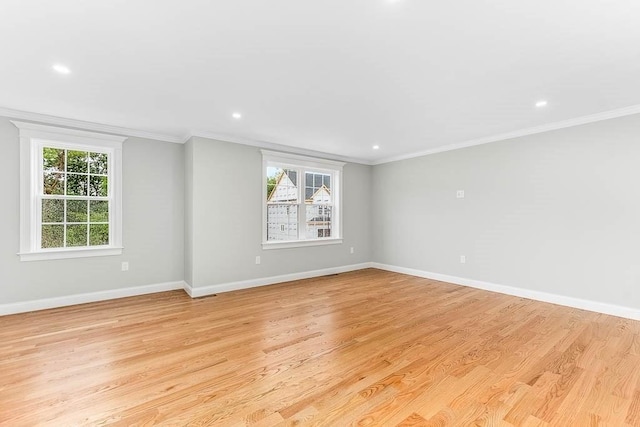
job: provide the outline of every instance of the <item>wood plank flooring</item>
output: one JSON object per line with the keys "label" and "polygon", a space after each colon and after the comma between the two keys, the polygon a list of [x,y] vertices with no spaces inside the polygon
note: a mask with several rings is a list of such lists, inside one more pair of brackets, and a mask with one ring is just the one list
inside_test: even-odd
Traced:
{"label": "wood plank flooring", "polygon": [[378,270],[367,270],[228,293],[193,300],[181,291],[176,291],[24,314],[0,317],[0,426],[145,425],[304,426],[640,426],[640,322]]}

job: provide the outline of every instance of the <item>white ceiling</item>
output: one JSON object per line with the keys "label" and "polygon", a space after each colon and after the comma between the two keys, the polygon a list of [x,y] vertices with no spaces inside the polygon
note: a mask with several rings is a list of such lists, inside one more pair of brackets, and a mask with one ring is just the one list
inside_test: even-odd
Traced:
{"label": "white ceiling", "polygon": [[[492,138],[526,129],[640,104],[640,0],[468,0],[446,1],[408,0],[106,0],[1,0],[0,5],[0,107],[129,128],[162,134],[169,139],[182,140],[189,134],[212,135],[229,140],[283,144],[373,162]],[[73,72],[65,76],[51,71],[54,63],[66,64]],[[536,100],[548,99],[547,108],[535,108]],[[243,113],[241,121],[230,117],[234,111]]]}

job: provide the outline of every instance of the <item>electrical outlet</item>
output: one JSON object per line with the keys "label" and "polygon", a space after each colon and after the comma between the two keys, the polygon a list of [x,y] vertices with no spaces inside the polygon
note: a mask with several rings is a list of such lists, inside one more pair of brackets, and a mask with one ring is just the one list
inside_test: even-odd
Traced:
{"label": "electrical outlet", "polygon": [[255,264],[257,265],[261,264],[261,258],[260,256],[256,256],[255,259]]}
{"label": "electrical outlet", "polygon": [[465,197],[465,193],[464,190],[458,190],[456,193],[456,197],[459,198],[463,198]]}
{"label": "electrical outlet", "polygon": [[465,255],[461,255],[460,258],[460,263],[465,264],[466,262],[466,257]]}
{"label": "electrical outlet", "polygon": [[123,261],[125,262],[122,262],[121,266],[121,270],[124,271],[128,271],[129,269],[129,262]]}
{"label": "electrical outlet", "polygon": [[350,247],[350,253],[353,254],[354,254],[354,247]]}

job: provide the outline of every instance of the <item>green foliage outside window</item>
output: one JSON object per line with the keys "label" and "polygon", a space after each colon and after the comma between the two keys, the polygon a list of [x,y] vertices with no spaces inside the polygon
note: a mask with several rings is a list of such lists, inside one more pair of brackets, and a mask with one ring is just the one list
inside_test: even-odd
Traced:
{"label": "green foliage outside window", "polygon": [[44,147],[42,152],[43,170],[43,194],[48,197],[42,199],[41,212],[41,248],[50,248],[100,246],[109,244],[109,200],[93,198],[106,198],[109,194],[108,165],[109,161],[108,154],[77,150],[69,150],[51,147]]}

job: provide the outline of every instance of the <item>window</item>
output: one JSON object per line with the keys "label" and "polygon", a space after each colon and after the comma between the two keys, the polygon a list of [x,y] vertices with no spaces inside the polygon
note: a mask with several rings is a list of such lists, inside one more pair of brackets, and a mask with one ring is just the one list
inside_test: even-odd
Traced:
{"label": "window", "polygon": [[21,245],[19,254],[22,261],[109,255],[117,255],[122,253],[121,238],[121,165],[123,137],[14,121],[20,132],[21,158]]}
{"label": "window", "polygon": [[263,248],[267,249],[302,246],[341,243],[341,176],[344,163],[262,150],[263,156]]}

